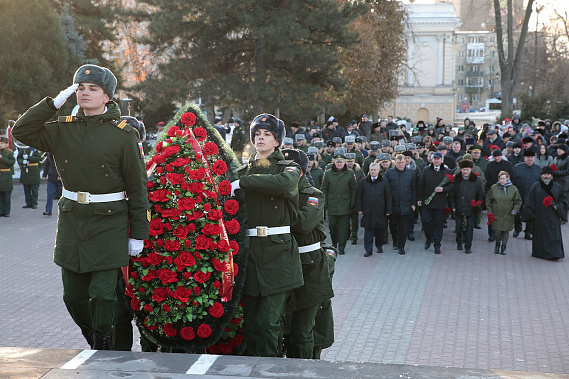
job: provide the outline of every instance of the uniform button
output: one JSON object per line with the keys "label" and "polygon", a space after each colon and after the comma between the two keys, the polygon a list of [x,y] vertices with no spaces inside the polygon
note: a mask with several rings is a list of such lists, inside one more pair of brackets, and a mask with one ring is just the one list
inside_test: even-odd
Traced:
{"label": "uniform button", "polygon": [[68,160],[65,160],[64,163],[68,163]]}
{"label": "uniform button", "polygon": [[105,168],[105,165],[101,165],[102,168]]}
{"label": "uniform button", "polygon": [[274,200],[274,198],[272,197],[269,199]]}
{"label": "uniform button", "polygon": [[105,174],[105,177],[108,177],[109,175],[110,174]]}
{"label": "uniform button", "polygon": [[107,212],[108,212],[109,214],[113,212],[109,209]]}
{"label": "uniform button", "polygon": [[63,168],[60,170],[63,172],[66,170]]}
{"label": "uniform button", "polygon": [[275,206],[273,207],[276,209],[279,207]]}

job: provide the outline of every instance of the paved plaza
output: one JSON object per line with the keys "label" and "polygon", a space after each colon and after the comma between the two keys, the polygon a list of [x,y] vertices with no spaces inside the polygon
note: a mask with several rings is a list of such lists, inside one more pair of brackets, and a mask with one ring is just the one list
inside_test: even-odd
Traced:
{"label": "paved plaza", "polygon": [[[476,232],[471,256],[457,251],[453,233],[454,221],[450,221],[444,235],[441,255],[435,255],[432,247],[428,250],[423,249],[425,240],[417,223],[415,230],[416,241],[407,243],[407,255],[401,256],[389,244],[384,246],[384,253],[363,257],[363,229],[358,245],[348,245],[345,255],[338,258],[334,280],[335,297],[333,301],[335,319],[336,343],[322,354],[325,361],[415,365],[475,369],[520,371],[569,375],[569,263],[566,259],[554,262],[531,258],[531,241],[510,237],[507,256],[495,255],[484,228]],[[16,181],[12,199],[11,218],[0,218],[0,258],[2,262],[0,302],[0,347],[87,349],[87,344],[69,316],[62,301],[60,269],[51,261],[57,218],[42,215],[46,194],[45,182],[41,184],[39,206],[37,210],[23,209],[23,189]],[[563,227],[566,250],[569,245],[569,225]],[[140,351],[140,346],[136,344],[134,351]]]}

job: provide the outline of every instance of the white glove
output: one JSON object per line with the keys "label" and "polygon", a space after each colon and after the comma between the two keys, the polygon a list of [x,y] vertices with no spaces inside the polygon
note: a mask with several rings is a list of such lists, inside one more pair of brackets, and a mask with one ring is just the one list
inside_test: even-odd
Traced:
{"label": "white glove", "polygon": [[74,93],[75,93],[79,85],[79,84],[76,83],[61,91],[53,100],[54,106],[58,109],[62,108],[61,107],[70,96]]}
{"label": "white glove", "polygon": [[235,196],[235,191],[241,188],[240,185],[240,180],[235,180],[235,181],[231,183],[231,196]]}
{"label": "white glove", "polygon": [[27,159],[28,158],[28,154],[23,154],[23,159]]}
{"label": "white glove", "polygon": [[133,239],[129,239],[129,255],[131,256],[135,256],[141,253],[143,249],[144,245],[144,241],[142,240]]}
{"label": "white glove", "polygon": [[28,160],[26,159],[24,159],[23,162],[23,164],[28,164]]}

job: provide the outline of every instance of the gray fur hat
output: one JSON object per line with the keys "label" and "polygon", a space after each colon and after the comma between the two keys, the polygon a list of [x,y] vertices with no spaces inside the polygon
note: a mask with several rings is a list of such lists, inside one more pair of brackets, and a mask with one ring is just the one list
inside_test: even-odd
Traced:
{"label": "gray fur hat", "polygon": [[273,115],[269,114],[260,114],[254,118],[250,125],[250,137],[251,141],[255,141],[255,134],[257,130],[261,129],[265,129],[272,133],[279,144],[282,144],[285,134],[285,126],[284,122]]}
{"label": "gray fur hat", "polygon": [[89,83],[93,83],[101,87],[106,94],[111,98],[114,96],[117,83],[117,80],[114,74],[107,68],[106,68],[91,64],[86,64],[79,68],[74,75],[73,82],[74,84]]}

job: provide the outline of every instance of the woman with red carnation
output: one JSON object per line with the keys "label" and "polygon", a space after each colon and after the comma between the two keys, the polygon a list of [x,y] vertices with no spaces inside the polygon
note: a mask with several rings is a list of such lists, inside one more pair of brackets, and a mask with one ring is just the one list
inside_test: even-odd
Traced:
{"label": "woman with red carnation", "polygon": [[283,121],[270,114],[261,114],[252,121],[250,128],[250,137],[257,149],[249,163],[238,171],[239,179],[232,183],[232,193],[238,189],[244,190],[248,213],[247,235],[251,237],[246,276],[242,296],[244,315],[244,334],[248,355],[257,356],[277,356],[280,351],[279,341],[282,329],[281,321],[290,291],[303,285],[302,267],[297,244],[291,233],[290,227],[297,221],[298,199],[298,186],[301,170],[295,162],[285,160],[279,148],[285,135],[285,127]]}
{"label": "woman with red carnation", "polygon": [[567,198],[566,193],[559,184],[553,181],[554,170],[548,166],[542,169],[540,180],[532,186],[528,195],[526,201],[522,214],[522,218],[526,220],[535,220],[534,233],[532,243],[532,256],[535,257],[548,260],[557,260],[564,257],[564,252],[561,228],[561,224],[567,221]]}
{"label": "woman with red carnation", "polygon": [[514,227],[515,217],[520,211],[522,204],[522,200],[518,190],[511,182],[509,174],[505,171],[501,171],[498,175],[498,182],[492,185],[489,189],[486,195],[486,206],[490,225],[495,234],[495,248],[494,253],[506,255],[506,247],[509,237],[509,233]]}

